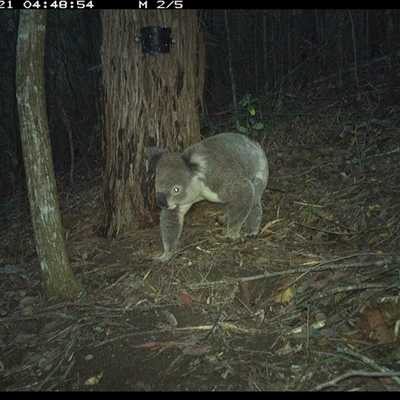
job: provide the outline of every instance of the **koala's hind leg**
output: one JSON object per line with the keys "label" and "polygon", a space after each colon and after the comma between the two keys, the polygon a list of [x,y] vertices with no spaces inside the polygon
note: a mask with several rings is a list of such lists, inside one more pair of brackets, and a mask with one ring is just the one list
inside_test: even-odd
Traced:
{"label": "koala's hind leg", "polygon": [[255,189],[253,184],[248,180],[246,179],[240,182],[237,186],[241,189],[236,191],[235,185],[232,181],[231,187],[232,189],[229,195],[229,201],[226,201],[226,216],[227,226],[226,237],[233,240],[240,238],[240,231],[248,216],[252,209],[255,193]]}
{"label": "koala's hind leg", "polygon": [[262,216],[262,205],[261,198],[267,184],[262,180],[257,178],[254,181],[255,194],[253,204],[250,212],[245,222],[244,227],[244,231],[246,236],[256,236],[259,232]]}
{"label": "koala's hind leg", "polygon": [[251,210],[245,222],[244,227],[244,232],[246,236],[256,236],[259,232],[262,216],[262,208],[261,199],[255,200]]}

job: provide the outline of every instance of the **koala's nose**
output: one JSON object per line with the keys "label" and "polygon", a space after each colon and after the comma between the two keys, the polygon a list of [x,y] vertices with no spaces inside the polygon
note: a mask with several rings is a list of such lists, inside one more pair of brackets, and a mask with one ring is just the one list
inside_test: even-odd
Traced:
{"label": "koala's nose", "polygon": [[167,199],[165,193],[159,192],[157,192],[156,195],[156,205],[161,209],[166,209],[168,206]]}

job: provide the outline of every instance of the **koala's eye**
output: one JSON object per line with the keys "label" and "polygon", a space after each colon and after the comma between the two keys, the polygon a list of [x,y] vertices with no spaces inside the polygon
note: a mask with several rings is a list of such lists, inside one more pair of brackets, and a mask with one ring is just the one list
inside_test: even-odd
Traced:
{"label": "koala's eye", "polygon": [[172,190],[173,194],[178,194],[180,191],[180,187],[179,186],[175,186]]}

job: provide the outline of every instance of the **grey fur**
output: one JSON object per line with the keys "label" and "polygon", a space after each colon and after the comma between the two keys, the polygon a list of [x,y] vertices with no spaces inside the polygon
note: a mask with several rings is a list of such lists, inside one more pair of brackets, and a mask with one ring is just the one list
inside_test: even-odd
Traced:
{"label": "grey fur", "polygon": [[227,225],[226,237],[233,240],[239,238],[242,225],[246,236],[253,236],[258,234],[262,216],[262,210],[261,197],[267,185],[269,173],[268,161],[264,152],[259,144],[240,134],[232,133],[221,133],[192,146],[180,153],[169,153],[165,150],[154,147],[146,149],[147,158],[156,165],[156,177],[155,181],[157,206],[161,208],[160,226],[164,252],[160,257],[156,257],[153,261],[163,263],[171,259],[176,252],[183,225],[184,216],[194,203],[203,200],[225,204]]}

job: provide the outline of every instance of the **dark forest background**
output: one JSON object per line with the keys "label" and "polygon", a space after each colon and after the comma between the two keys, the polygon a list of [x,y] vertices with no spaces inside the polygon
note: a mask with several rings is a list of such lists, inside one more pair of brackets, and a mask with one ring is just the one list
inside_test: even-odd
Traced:
{"label": "dark forest background", "polygon": [[[357,100],[360,88],[374,84],[376,77],[370,74],[371,65],[380,64],[387,95],[382,101],[395,104],[398,100],[398,86],[396,64],[398,45],[399,10],[198,10],[199,24],[206,44],[207,58],[203,109],[199,110],[204,136],[235,128],[247,133],[266,132],[272,117],[284,118],[289,113],[306,111],[301,109],[301,99],[314,95],[317,88],[324,88],[324,93],[344,94]],[[75,176],[97,176],[102,163],[102,99],[100,54],[102,35],[99,10],[50,10],[48,14],[45,72],[47,108],[56,176],[68,176],[73,166]],[[1,10],[0,15],[0,153],[0,189],[2,194],[10,195],[15,188],[24,183],[23,166],[15,92],[15,68],[19,10]],[[288,98],[299,99],[289,107],[284,100]]]}

